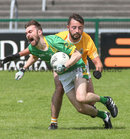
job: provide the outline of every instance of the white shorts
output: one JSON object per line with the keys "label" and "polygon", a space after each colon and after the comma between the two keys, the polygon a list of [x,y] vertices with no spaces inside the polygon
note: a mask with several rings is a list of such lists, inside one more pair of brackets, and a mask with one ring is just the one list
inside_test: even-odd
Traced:
{"label": "white shorts", "polygon": [[59,79],[61,82],[63,86],[65,93],[67,93],[73,89],[75,87],[74,82],[74,81],[76,77],[80,77],[83,78],[83,72],[82,68],[78,68],[70,72],[65,73],[61,75],[59,75]]}

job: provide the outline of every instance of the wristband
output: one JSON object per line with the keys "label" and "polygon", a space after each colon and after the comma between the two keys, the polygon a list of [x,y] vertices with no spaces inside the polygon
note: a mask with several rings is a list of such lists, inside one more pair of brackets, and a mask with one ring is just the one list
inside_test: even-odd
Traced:
{"label": "wristband", "polygon": [[19,70],[23,72],[23,73],[27,70],[24,68],[23,68]]}

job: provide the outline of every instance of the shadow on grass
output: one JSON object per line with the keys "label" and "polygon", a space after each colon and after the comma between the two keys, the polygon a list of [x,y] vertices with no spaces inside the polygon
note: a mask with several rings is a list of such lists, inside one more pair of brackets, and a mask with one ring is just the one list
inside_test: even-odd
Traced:
{"label": "shadow on grass", "polygon": [[[103,128],[105,127],[77,127],[63,128],[62,127],[57,129],[62,130],[108,130]],[[123,130],[121,129],[127,129],[124,127],[114,127],[111,129],[109,130],[114,130],[112,129],[117,130],[121,130],[119,129]]]}

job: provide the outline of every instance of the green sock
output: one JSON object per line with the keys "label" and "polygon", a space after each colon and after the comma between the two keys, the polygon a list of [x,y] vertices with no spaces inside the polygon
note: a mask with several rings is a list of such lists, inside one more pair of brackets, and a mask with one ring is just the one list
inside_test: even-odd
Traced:
{"label": "green sock", "polygon": [[103,121],[106,117],[106,113],[103,111],[98,110],[97,117],[99,117],[103,119]]}
{"label": "green sock", "polygon": [[104,104],[107,102],[107,98],[102,96],[100,96],[100,102]]}

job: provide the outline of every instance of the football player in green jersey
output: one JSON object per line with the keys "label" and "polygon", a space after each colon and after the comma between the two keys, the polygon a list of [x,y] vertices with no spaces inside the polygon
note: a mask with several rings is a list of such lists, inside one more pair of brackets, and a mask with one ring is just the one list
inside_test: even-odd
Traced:
{"label": "football player in green jersey", "polygon": [[[89,64],[87,58],[88,57],[91,59],[94,64],[96,69],[97,70],[92,73],[96,73],[94,77],[98,79],[101,77],[102,68],[103,68],[101,61],[98,54],[97,49],[93,41],[90,36],[86,33],[84,31],[84,19],[78,14],[73,13],[70,17],[69,17],[67,25],[67,31],[63,31],[55,34],[68,42],[69,42],[73,43],[76,47],[77,50],[82,54],[82,58],[85,64],[86,64],[87,72],[89,76],[89,78],[87,81],[87,92],[93,92],[94,94],[93,82],[92,84],[91,75],[89,69]],[[57,74],[54,72],[55,91],[52,97],[51,110],[51,124],[49,125],[49,129],[53,129],[56,127],[57,129],[57,124],[58,118],[62,103],[64,92],[64,90]],[[71,100],[72,103],[79,113],[84,113],[84,109],[82,109],[73,103],[75,101],[75,97],[72,96],[71,98],[74,98],[74,99]],[[95,103],[90,103],[90,105],[95,105]],[[100,74],[97,74],[98,73]]]}
{"label": "football player in green jersey", "polygon": [[[26,49],[16,54],[8,56],[4,59],[3,60],[3,64],[9,61],[14,60],[22,56],[26,56],[27,55],[32,54],[27,63],[23,68],[23,69],[19,71],[16,75],[16,80],[19,80],[24,75],[25,69],[31,65],[39,58],[40,58],[45,61],[45,62],[50,63],[51,56],[55,53],[59,51],[64,52],[71,57],[70,58],[64,65],[60,65],[56,66],[58,67],[56,71],[57,72],[59,76],[59,80],[60,80],[63,86],[65,92],[67,96],[70,101],[74,100],[76,101],[70,102],[74,105],[78,105],[79,109],[84,109],[83,114],[95,117],[99,117],[103,120],[105,124],[105,128],[112,128],[112,125],[110,119],[110,113],[114,117],[116,117],[118,113],[117,107],[113,101],[111,97],[107,97],[99,96],[90,92],[86,92],[87,88],[86,81],[88,78],[88,76],[85,69],[85,64],[82,59],[82,55],[76,49],[75,45],[72,44],[65,41],[59,37],[55,35],[51,35],[44,37],[43,34],[41,25],[36,21],[35,20],[31,20],[31,21],[27,23],[25,27],[26,31],[26,37],[30,44]],[[110,112],[106,112],[98,110],[97,109],[90,105],[88,105],[92,102],[100,102],[105,105]],[[73,95],[76,98],[72,98]]]}

